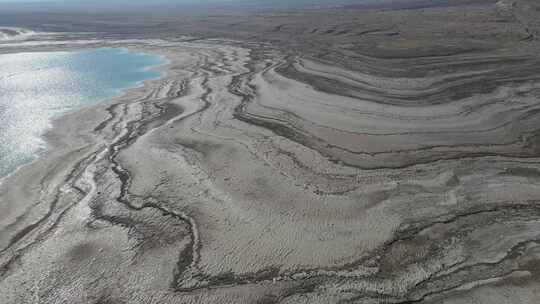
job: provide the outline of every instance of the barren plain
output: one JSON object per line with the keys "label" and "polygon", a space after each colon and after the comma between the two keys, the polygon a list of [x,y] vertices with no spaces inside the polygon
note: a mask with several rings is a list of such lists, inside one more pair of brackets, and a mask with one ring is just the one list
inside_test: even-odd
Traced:
{"label": "barren plain", "polygon": [[2,181],[0,188],[0,303],[486,303],[540,303],[540,40],[540,6],[536,1],[502,0],[459,5],[404,8],[342,8],[218,14],[182,18],[171,15],[142,16],[136,21],[118,14],[107,18],[21,15],[14,20],[2,18],[12,26],[29,27],[39,33],[20,41],[0,43],[0,53],[117,46],[162,55],[169,60],[164,76],[105,103],[59,118],[46,136],[51,148],[41,158]]}

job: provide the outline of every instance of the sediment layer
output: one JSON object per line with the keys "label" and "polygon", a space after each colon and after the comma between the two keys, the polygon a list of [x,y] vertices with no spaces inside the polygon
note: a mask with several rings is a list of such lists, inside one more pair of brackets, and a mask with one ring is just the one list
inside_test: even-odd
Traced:
{"label": "sediment layer", "polygon": [[[538,150],[540,97],[540,74],[535,40],[522,41],[517,48],[402,58],[364,54],[354,59],[354,69],[314,53],[295,54],[271,44],[211,39],[144,39],[136,41],[100,40],[74,44],[78,47],[121,46],[162,54],[170,60],[166,76],[107,103],[61,118],[48,136],[53,150],[39,161],[24,168],[3,183],[0,192],[0,303],[479,303],[539,303],[538,270],[540,233],[540,167]],[[41,42],[19,48],[55,49],[55,43]]]}

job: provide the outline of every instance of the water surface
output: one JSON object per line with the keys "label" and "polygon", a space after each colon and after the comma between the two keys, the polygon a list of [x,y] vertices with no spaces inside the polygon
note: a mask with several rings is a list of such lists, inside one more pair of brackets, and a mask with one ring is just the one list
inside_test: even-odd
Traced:
{"label": "water surface", "polygon": [[150,67],[163,64],[165,60],[161,57],[129,52],[123,49],[111,48],[105,48],[86,51],[66,52],[22,53],[0,55],[0,177],[7,175],[18,167],[35,159],[37,153],[46,147],[41,135],[51,126],[52,119],[58,115],[100,102],[120,94],[123,89],[138,86],[142,81],[159,77],[160,73],[156,71],[151,71]]}

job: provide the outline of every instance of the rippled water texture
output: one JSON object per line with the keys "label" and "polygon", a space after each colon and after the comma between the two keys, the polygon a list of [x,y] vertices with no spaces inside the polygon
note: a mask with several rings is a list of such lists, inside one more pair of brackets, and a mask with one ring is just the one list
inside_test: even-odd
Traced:
{"label": "rippled water texture", "polygon": [[74,52],[23,53],[0,55],[0,177],[8,174],[18,167],[34,159],[37,152],[45,147],[45,143],[40,137],[46,129],[51,126],[51,120],[57,115],[99,102],[119,94],[122,89],[133,87],[148,79],[159,77],[159,72],[149,70],[150,67],[165,63],[163,58],[144,54],[130,53],[123,49],[106,48],[94,50]]}

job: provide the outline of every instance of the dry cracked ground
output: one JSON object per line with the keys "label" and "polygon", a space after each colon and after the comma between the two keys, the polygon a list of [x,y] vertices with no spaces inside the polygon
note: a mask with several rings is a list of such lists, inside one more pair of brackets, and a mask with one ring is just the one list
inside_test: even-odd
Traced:
{"label": "dry cracked ground", "polygon": [[219,15],[168,22],[166,32],[155,33],[152,17],[139,22],[140,37],[130,31],[130,39],[117,39],[121,32],[136,26],[128,21],[106,33],[50,33],[28,41],[0,45],[1,52],[118,46],[164,55],[170,60],[166,75],[107,103],[62,117],[47,136],[52,150],[2,183],[0,194],[0,303],[441,303],[540,303],[540,35],[540,6],[534,1],[481,1],[472,5],[410,9],[340,9],[241,15]]}

